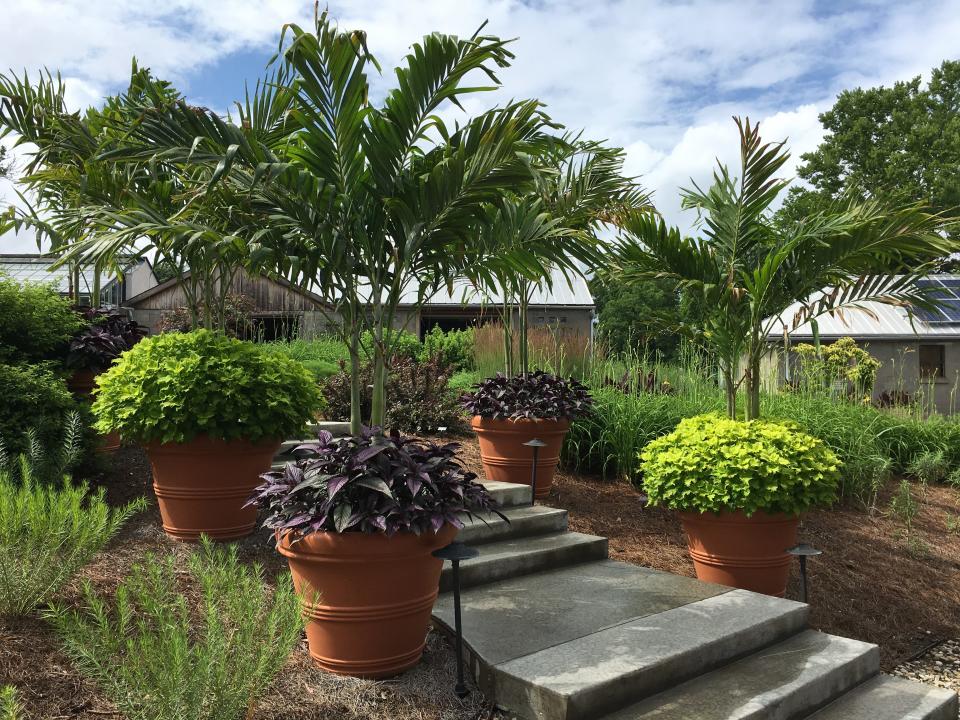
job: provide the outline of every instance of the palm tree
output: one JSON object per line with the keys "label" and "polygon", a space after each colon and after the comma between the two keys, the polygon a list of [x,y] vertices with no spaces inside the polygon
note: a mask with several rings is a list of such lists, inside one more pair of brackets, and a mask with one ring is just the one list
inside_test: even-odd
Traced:
{"label": "palm tree", "polygon": [[527,322],[529,304],[533,291],[551,283],[551,274],[545,274],[534,280],[516,269],[533,261],[560,270],[565,278],[600,265],[604,259],[596,235],[601,226],[615,224],[626,211],[653,211],[649,196],[636,181],[623,175],[624,152],[619,148],[612,148],[570,134],[546,139],[532,161],[534,180],[524,193],[509,193],[501,202],[486,229],[492,246],[500,245],[504,250],[492,253],[489,262],[467,270],[475,286],[502,295],[501,319],[504,331],[505,370],[509,376],[514,373],[512,320],[516,310],[518,324],[520,373],[528,373]]}
{"label": "palm tree", "polygon": [[739,387],[745,388],[747,420],[760,416],[760,365],[771,331],[791,305],[799,304],[795,317],[786,319],[796,327],[823,314],[872,302],[900,305],[930,305],[930,298],[914,284],[942,258],[958,248],[942,231],[945,219],[916,206],[889,208],[881,202],[844,199],[788,228],[772,223],[771,205],[789,181],[773,177],[789,158],[784,143],[762,143],[758,126],[735,118],[740,137],[742,167],[739,181],[719,162],[710,188],[682,190],[683,208],[698,210],[701,237],[686,238],[651,212],[629,212],[623,219],[621,236],[609,271],[628,277],[670,278],[700,303],[704,313],[703,327],[684,329],[698,337],[714,354],[722,372],[730,418],[737,415],[736,398]]}
{"label": "palm tree", "polygon": [[[535,152],[551,123],[536,100],[507,103],[450,127],[438,112],[448,105],[459,106],[463,95],[498,88],[497,69],[506,67],[512,57],[505,41],[477,33],[466,39],[432,33],[414,46],[396,73],[397,85],[378,107],[371,103],[367,69],[380,70],[361,31],[339,31],[324,12],[316,17],[313,33],[288,24],[281,35],[281,50],[272,71],[237,108],[237,123],[179,99],[145,108],[120,141],[99,157],[151,169],[176,179],[181,206],[172,214],[164,212],[147,193],[130,194],[123,210],[86,208],[99,225],[98,239],[75,244],[71,252],[88,260],[110,257],[140,237],[161,238],[166,245],[190,243],[242,248],[244,267],[270,271],[323,296],[339,323],[350,349],[353,386],[352,430],[359,432],[359,336],[365,326],[372,330],[375,383],[370,424],[382,425],[385,412],[386,363],[392,352],[400,302],[416,288],[415,304],[422,302],[501,249],[476,241],[508,190],[522,189],[534,181],[527,158]],[[540,260],[514,268],[534,280],[549,270]],[[486,86],[466,85],[464,80],[470,73],[488,78]]]}

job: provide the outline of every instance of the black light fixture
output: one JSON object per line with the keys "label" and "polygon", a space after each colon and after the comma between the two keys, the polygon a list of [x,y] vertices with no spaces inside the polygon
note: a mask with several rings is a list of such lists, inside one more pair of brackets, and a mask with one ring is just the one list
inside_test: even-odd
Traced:
{"label": "black light fixture", "polygon": [[801,594],[802,602],[807,603],[808,594],[807,587],[807,580],[806,561],[808,557],[813,557],[821,555],[822,551],[806,543],[802,542],[797,545],[786,550],[788,554],[799,558],[801,578]]}
{"label": "black light fixture", "polygon": [[534,438],[522,445],[533,448],[532,474],[531,479],[531,500],[530,504],[532,507],[535,503],[538,457],[540,448],[546,446],[546,443],[538,438]]}
{"label": "black light fixture", "polygon": [[454,691],[458,698],[464,699],[469,693],[464,680],[460,585],[459,566],[460,562],[478,557],[480,553],[477,549],[469,547],[460,541],[455,541],[450,544],[433,552],[433,556],[452,563],[455,629],[456,637],[455,643],[457,674],[457,680]]}

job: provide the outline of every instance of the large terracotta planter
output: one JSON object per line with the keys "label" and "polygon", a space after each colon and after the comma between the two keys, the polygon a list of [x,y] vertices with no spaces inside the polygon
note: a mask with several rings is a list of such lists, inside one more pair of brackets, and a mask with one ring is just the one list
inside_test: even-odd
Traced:
{"label": "large terracotta planter", "polygon": [[555,471],[559,463],[560,453],[565,435],[569,429],[569,422],[565,420],[520,419],[516,420],[493,419],[474,416],[470,424],[478,438],[482,463],[486,477],[491,481],[525,484],[531,485],[533,450],[523,444],[534,438],[542,439],[547,444],[539,450],[537,468],[536,499],[544,499],[549,495]]}
{"label": "large terracotta planter", "polygon": [[165,532],[176,539],[197,541],[202,533],[216,540],[227,540],[245,536],[253,532],[256,522],[256,508],[242,508],[256,486],[260,484],[259,475],[269,470],[273,459],[281,444],[279,440],[254,444],[244,440],[226,441],[199,436],[188,443],[147,443],[145,447],[152,466],[154,491],[157,497]]}
{"label": "large terracotta planter", "polygon": [[278,539],[278,551],[287,557],[295,586],[301,597],[310,655],[318,666],[329,672],[365,678],[380,678],[395,675],[415,665],[422,655],[434,603],[437,597],[442,561],[431,556],[433,551],[450,543],[457,529],[446,524],[437,534],[398,533],[392,537],[380,534],[319,532],[310,534],[291,544],[286,536]]}
{"label": "large terracotta planter", "polygon": [[796,544],[799,518],[795,516],[757,512],[748,518],[742,512],[706,513],[681,512],[680,516],[688,538],[688,546],[699,580],[777,596],[785,596],[792,558],[785,551]]}
{"label": "large terracotta planter", "polygon": [[95,387],[97,374],[93,370],[87,369],[73,371],[72,375],[66,379],[66,384],[68,388],[75,397],[79,399],[91,399],[92,390]]}
{"label": "large terracotta planter", "polygon": [[95,451],[99,453],[111,453],[117,451],[121,446],[121,436],[116,432],[109,432],[100,435],[100,439]]}

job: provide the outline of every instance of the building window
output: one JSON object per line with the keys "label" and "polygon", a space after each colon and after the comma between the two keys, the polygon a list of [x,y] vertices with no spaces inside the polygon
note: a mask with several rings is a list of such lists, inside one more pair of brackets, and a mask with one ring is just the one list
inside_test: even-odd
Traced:
{"label": "building window", "polygon": [[918,354],[920,374],[924,379],[945,377],[945,345],[920,345]]}

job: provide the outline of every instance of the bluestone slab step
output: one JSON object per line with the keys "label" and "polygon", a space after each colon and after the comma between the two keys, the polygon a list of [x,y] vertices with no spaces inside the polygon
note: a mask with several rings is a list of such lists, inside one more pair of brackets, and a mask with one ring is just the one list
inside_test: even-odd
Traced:
{"label": "bluestone slab step", "polygon": [[[745,591],[720,588],[727,591],[677,607],[634,618],[578,638],[491,666],[488,677],[480,676],[497,703],[521,717],[548,720],[589,720],[610,712],[791,636],[806,625],[808,607],[802,604]],[[556,586],[557,595],[570,592],[568,587]],[[669,582],[662,580],[660,591],[668,593]],[[648,601],[637,598],[639,612]]]}
{"label": "bluestone slab step", "polygon": [[532,491],[530,485],[490,481],[485,480],[481,482],[501,508],[527,505],[531,504]]}
{"label": "bluestone slab step", "polygon": [[[462,593],[463,627],[465,640],[470,651],[488,666],[496,665],[564,643],[635,618],[648,616],[728,592],[729,588],[611,560],[604,560],[500,581],[468,589]],[[450,631],[455,625],[452,593],[444,593],[439,596],[434,608],[434,619]]]}
{"label": "bluestone slab step", "polygon": [[808,630],[774,646],[606,716],[602,720],[790,720],[805,717],[879,672],[879,651],[875,645]]}
{"label": "bluestone slab step", "polygon": [[[490,543],[481,547],[481,557],[463,563],[460,568],[461,587],[466,588],[503,579],[590,561],[607,559],[607,538],[570,532],[565,532],[532,537],[511,539]],[[440,592],[452,590],[452,568],[446,563],[440,578]]]}
{"label": "bluestone slab step", "polygon": [[499,540],[562,532],[567,529],[567,514],[565,510],[541,506],[521,506],[504,508],[499,511],[507,517],[507,522],[494,513],[478,513],[471,518],[463,516],[465,526],[458,532],[457,539],[471,545],[479,545]]}
{"label": "bluestone slab step", "polygon": [[958,698],[955,692],[895,677],[880,675],[860,685],[810,717],[810,720],[957,720],[958,710]]}

